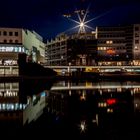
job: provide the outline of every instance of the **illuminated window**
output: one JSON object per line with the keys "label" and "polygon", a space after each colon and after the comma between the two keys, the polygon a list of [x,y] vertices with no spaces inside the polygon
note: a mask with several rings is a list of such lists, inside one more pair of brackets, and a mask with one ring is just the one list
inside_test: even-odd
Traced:
{"label": "illuminated window", "polygon": [[110,41],[106,41],[106,44],[109,44]]}
{"label": "illuminated window", "polygon": [[138,48],[138,46],[135,46],[136,51]]}
{"label": "illuminated window", "polygon": [[103,47],[100,47],[100,50],[103,50]]}
{"label": "illuminated window", "polygon": [[107,42],[106,40],[106,44],[112,44],[114,42],[112,40],[108,40]]}

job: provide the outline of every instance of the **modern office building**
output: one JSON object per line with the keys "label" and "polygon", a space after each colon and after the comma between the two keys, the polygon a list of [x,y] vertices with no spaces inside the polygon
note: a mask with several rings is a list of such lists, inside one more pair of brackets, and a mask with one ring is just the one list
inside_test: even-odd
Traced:
{"label": "modern office building", "polygon": [[69,36],[65,34],[61,34],[56,37],[55,40],[51,40],[50,42],[47,42],[45,56],[46,54],[46,61],[47,65],[95,65],[96,59],[97,41],[95,38],[95,33],[88,33],[84,34],[75,34],[69,35]]}
{"label": "modern office building", "polygon": [[47,43],[45,52],[46,60],[47,65],[119,65],[140,65],[140,24],[132,24],[134,25],[116,26],[102,26],[96,27],[96,28],[95,32],[90,33],[78,34],[69,35],[63,34],[58,35],[55,39],[48,42]]}
{"label": "modern office building", "polygon": [[0,28],[0,65],[4,64],[5,65],[17,65],[18,53],[25,53],[29,56],[30,56],[33,62],[35,62],[44,63],[45,57],[45,45],[43,42],[43,38],[38,34],[34,31],[26,30],[28,29],[16,28]]}
{"label": "modern office building", "polygon": [[136,65],[140,65],[140,24],[135,24],[131,27],[133,30],[133,64]]}
{"label": "modern office building", "polygon": [[129,46],[127,46],[126,33],[126,29],[128,28],[121,26],[123,27],[120,26],[116,27],[98,27],[97,26],[96,31],[98,42],[97,48],[98,65],[126,65],[127,62],[131,60],[132,60],[132,44],[129,48]]}
{"label": "modern office building", "polygon": [[98,42],[98,43],[97,49],[98,65],[140,65],[140,24],[135,24],[133,25],[126,26],[122,26],[110,27],[111,26],[105,27],[97,27],[96,30],[96,34]]}

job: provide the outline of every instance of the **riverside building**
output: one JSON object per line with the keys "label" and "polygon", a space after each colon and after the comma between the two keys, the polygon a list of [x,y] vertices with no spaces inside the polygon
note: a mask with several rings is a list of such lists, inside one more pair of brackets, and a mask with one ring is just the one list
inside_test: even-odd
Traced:
{"label": "riverside building", "polygon": [[95,33],[88,33],[84,34],[80,33],[82,34],[74,34],[70,35],[62,34],[58,35],[55,39],[48,42],[47,42],[45,54],[46,56],[46,64],[49,65],[70,65],[95,65],[96,61],[96,56],[95,58],[97,51],[97,41],[95,38]]}
{"label": "riverside building", "polygon": [[18,64],[17,62],[19,53],[23,53],[27,54],[28,57],[26,58],[30,61],[35,62],[42,64],[44,64],[45,58],[45,43],[43,43],[43,38],[38,34],[34,31],[26,30],[28,29],[16,28],[0,28],[0,75],[18,75]]}
{"label": "riverside building", "polygon": [[115,66],[128,65],[140,65],[140,24],[132,24],[134,25],[120,26],[102,26],[96,27],[96,28],[95,32],[87,33],[82,33],[69,35],[63,34],[58,35],[55,39],[47,42],[46,47],[45,54],[46,60],[46,64],[52,66],[72,65],[81,66],[94,66],[98,65],[101,66],[106,65],[110,66],[117,65]]}

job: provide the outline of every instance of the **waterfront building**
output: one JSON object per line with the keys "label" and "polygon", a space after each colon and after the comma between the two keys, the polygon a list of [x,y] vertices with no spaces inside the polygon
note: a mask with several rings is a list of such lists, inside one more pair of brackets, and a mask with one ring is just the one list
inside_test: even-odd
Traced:
{"label": "waterfront building", "polygon": [[80,66],[89,65],[93,66],[96,65],[118,65],[116,66],[125,65],[140,65],[140,24],[132,24],[134,25],[116,26],[102,26],[96,27],[96,28],[95,32],[87,33],[82,33],[69,35],[63,34],[58,35],[55,39],[47,42],[45,53],[46,60],[46,64],[51,66],[60,65],[60,66],[65,65],[75,65],[77,66],[82,65]]}
{"label": "waterfront building", "polygon": [[95,65],[96,59],[97,41],[95,38],[95,33],[82,33],[80,34],[74,34],[70,35],[62,34],[58,35],[55,39],[47,42],[45,54],[46,56],[46,64],[49,65],[87,65]]}
{"label": "waterfront building", "polygon": [[28,29],[16,28],[0,28],[0,65],[17,65],[18,55],[18,53],[26,53],[33,62],[44,63],[45,57],[45,43],[43,43],[43,38],[38,34],[34,31],[26,30]]}
{"label": "waterfront building", "polygon": [[[125,31],[125,27],[121,27],[120,26],[116,27],[98,27],[97,26],[96,31],[98,42],[97,49],[98,65],[120,65],[125,64],[128,59],[132,59],[132,53],[129,53],[128,55],[128,49],[126,45],[125,35],[126,37]],[[132,50],[130,47],[130,52],[132,52]]]}
{"label": "waterfront building", "polygon": [[134,25],[124,26],[117,26],[109,27],[111,26],[101,27],[97,27],[96,30],[96,35],[98,40],[97,53],[98,61],[98,65],[139,65],[140,63],[140,24],[132,24]]}

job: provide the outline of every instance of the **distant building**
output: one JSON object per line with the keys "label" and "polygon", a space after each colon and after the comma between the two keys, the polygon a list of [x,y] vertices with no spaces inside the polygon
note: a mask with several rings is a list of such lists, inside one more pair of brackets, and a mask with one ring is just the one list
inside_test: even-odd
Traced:
{"label": "distant building", "polygon": [[98,65],[140,65],[140,24],[133,24],[135,25],[123,26],[119,26],[109,27],[111,26],[105,27],[97,27],[96,30],[96,35],[98,40],[97,53],[98,61]]}
{"label": "distant building", "polygon": [[96,27],[96,31],[91,33],[76,34],[70,35],[61,34],[57,36],[54,40],[47,42],[45,53],[46,59],[46,64],[49,65],[140,65],[140,24],[132,24],[134,25],[120,26],[108,26]]}
{"label": "distant building", "polygon": [[36,32],[25,29],[19,28],[0,28],[0,64],[9,65],[17,65],[18,53],[24,53],[28,54],[29,58],[31,57],[32,61],[42,63],[44,63],[45,57],[45,45],[43,42],[43,38],[39,35]]}
{"label": "distant building", "polygon": [[136,65],[140,65],[140,24],[135,24],[131,27],[133,30],[133,64]]}
{"label": "distant building", "polygon": [[95,33],[88,33],[84,34],[75,34],[69,35],[69,36],[65,34],[61,34],[56,37],[55,40],[51,40],[50,42],[47,42],[45,56],[46,54],[46,61],[47,65],[95,65],[97,48],[97,41],[95,38]]}
{"label": "distant building", "polygon": [[[131,60],[132,60],[132,44],[129,44],[130,46],[127,45],[127,27],[123,27],[117,26],[119,27],[97,27],[96,30],[97,37],[98,41],[97,54],[98,52],[97,58],[98,56],[98,65],[126,65],[126,61],[127,62]],[[131,41],[130,41],[131,43],[133,42]]]}

